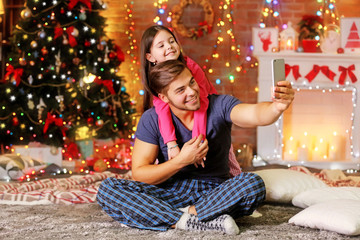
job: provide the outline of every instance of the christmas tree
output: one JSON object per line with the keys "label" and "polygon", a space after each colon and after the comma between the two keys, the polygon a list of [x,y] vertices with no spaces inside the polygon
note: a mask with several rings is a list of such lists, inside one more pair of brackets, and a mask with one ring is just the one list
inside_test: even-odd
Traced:
{"label": "christmas tree", "polygon": [[133,119],[132,114],[136,111],[124,85],[124,80],[119,74],[119,66],[124,59],[124,55],[119,47],[104,33],[105,19],[99,13],[107,7],[101,0],[27,0],[21,14],[21,18],[14,28],[11,40],[12,49],[7,58],[5,79],[0,84],[0,142],[6,146],[27,144],[32,141],[40,142],[49,145],[62,147],[65,143],[74,141],[78,137],[82,138],[86,137],[102,139],[128,136],[133,127]]}

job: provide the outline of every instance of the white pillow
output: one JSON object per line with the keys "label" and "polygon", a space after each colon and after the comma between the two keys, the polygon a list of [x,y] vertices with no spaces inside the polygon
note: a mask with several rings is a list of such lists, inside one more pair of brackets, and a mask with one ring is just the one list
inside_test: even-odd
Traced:
{"label": "white pillow", "polygon": [[289,219],[289,223],[294,224],[300,226],[313,228],[317,229],[333,231],[341,234],[350,235],[360,235],[360,200],[332,200],[313,205],[303,210],[291,218]]}
{"label": "white pillow", "polygon": [[291,203],[294,196],[302,192],[312,189],[328,187],[324,182],[313,176],[300,172],[294,170],[282,169],[269,169],[265,170],[254,171],[264,180],[266,189],[266,201],[272,202]]}
{"label": "white pillow", "polygon": [[305,208],[315,204],[331,200],[342,199],[346,199],[359,200],[360,202],[360,188],[358,187],[330,187],[328,188],[314,189],[303,192],[297,195],[292,199],[292,203],[293,205],[301,208]]}

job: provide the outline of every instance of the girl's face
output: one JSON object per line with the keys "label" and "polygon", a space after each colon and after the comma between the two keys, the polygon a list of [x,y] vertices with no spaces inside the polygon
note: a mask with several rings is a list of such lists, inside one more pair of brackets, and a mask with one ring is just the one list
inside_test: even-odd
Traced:
{"label": "girl's face", "polygon": [[151,62],[155,63],[159,63],[168,60],[177,60],[180,54],[180,47],[172,35],[168,32],[164,30],[160,30],[155,36],[152,43],[150,50],[150,53],[146,53],[146,59]]}

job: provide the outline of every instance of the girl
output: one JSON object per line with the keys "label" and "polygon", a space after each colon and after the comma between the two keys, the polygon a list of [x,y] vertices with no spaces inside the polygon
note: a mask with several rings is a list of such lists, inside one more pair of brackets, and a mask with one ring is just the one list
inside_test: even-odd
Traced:
{"label": "girl", "polygon": [[[192,74],[199,86],[200,90],[200,109],[194,112],[194,124],[192,132],[192,137],[196,137],[200,135],[206,136],[207,110],[209,104],[207,96],[210,94],[216,94],[216,90],[211,84],[198,64],[188,57],[183,56],[181,49],[173,33],[166,27],[160,25],[156,25],[148,28],[143,34],[141,41],[141,55],[142,79],[145,90],[144,99],[144,111],[151,107],[150,100],[153,95],[153,104],[158,115],[160,132],[164,140],[164,142],[168,147],[168,158],[170,159],[176,156],[181,151],[176,142],[176,137],[169,106],[153,94],[149,88],[148,75],[150,68],[160,62],[176,59],[183,62],[191,70]],[[230,175],[233,176],[239,175],[241,171],[231,145],[229,153],[229,161]],[[204,162],[199,163],[204,167]]]}

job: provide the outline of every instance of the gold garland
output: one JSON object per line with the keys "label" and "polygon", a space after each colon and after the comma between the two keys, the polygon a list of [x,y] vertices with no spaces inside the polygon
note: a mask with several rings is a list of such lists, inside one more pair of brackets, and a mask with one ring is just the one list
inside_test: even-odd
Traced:
{"label": "gold garland", "polygon": [[[172,19],[171,24],[174,29],[181,35],[185,37],[193,38],[197,39],[199,37],[203,36],[204,33],[211,33],[214,19],[214,12],[211,3],[207,0],[180,0],[180,3],[172,8]],[[203,8],[205,14],[204,21],[199,23],[199,28],[187,28],[181,21],[181,16],[182,18],[184,8],[192,4],[201,5]]]}

